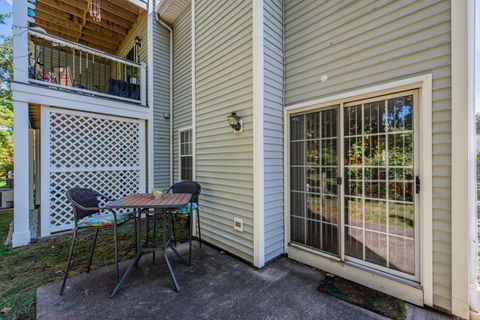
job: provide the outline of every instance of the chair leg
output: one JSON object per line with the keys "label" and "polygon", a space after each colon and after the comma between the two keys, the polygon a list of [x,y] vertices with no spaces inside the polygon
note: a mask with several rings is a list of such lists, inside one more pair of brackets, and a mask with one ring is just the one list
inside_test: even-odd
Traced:
{"label": "chair leg", "polygon": [[92,262],[95,249],[97,241],[99,230],[97,227],[95,234],[92,248],[91,252],[87,269],[87,273],[89,273],[91,268],[91,264]]}
{"label": "chair leg", "polygon": [[116,270],[116,283],[118,284],[120,277],[119,269],[118,246],[117,227],[117,226],[116,222],[113,223],[114,241],[115,260]]}
{"label": "chair leg", "polygon": [[197,221],[198,237],[199,245],[201,249],[202,246],[201,234],[200,225],[200,219],[199,210],[198,208],[196,209],[197,217],[196,215]]}
{"label": "chair leg", "polygon": [[64,276],[61,289],[60,291],[60,295],[63,295],[64,290],[66,282],[71,265],[71,260],[72,260],[75,243],[77,235],[77,229],[73,229],[75,230],[72,230],[72,239],[70,247],[67,265]]}
{"label": "chair leg", "polygon": [[191,265],[192,255],[192,242],[193,226],[192,215],[190,215],[189,218],[189,265]]}

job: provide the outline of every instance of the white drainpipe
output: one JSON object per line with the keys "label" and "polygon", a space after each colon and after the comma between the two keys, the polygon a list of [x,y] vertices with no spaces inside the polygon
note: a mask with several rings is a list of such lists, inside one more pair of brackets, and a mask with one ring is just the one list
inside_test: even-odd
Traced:
{"label": "white drainpipe", "polygon": [[170,185],[174,184],[173,183],[173,31],[171,27],[163,21],[160,18],[156,12],[155,17],[157,22],[168,30],[170,34],[170,52],[169,71],[170,69],[169,75],[170,81],[169,85],[170,95],[170,145],[169,151],[170,163]]}

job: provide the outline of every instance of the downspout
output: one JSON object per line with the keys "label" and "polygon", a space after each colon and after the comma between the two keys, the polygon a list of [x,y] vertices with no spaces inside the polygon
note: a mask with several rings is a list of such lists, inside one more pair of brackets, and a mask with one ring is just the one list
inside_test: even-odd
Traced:
{"label": "downspout", "polygon": [[470,180],[468,181],[469,199],[469,270],[469,282],[468,286],[469,294],[469,304],[470,310],[478,314],[480,310],[480,289],[478,283],[478,237],[477,213],[476,204],[477,197],[475,168],[476,164],[475,147],[475,117],[474,113],[475,107],[475,77],[474,73],[475,67],[475,23],[476,5],[474,1],[468,0],[467,4],[468,20],[468,90],[469,129],[468,145],[469,167],[469,171],[474,174],[469,174]]}
{"label": "downspout", "polygon": [[169,131],[170,139],[169,151],[170,173],[170,185],[173,185],[173,31],[171,27],[166,23],[162,20],[160,18],[157,13],[154,13],[157,22],[168,30],[170,34],[169,40],[170,44],[169,53],[170,57],[169,58],[169,89],[170,97],[169,101],[170,119],[169,117],[170,123],[170,127]]}

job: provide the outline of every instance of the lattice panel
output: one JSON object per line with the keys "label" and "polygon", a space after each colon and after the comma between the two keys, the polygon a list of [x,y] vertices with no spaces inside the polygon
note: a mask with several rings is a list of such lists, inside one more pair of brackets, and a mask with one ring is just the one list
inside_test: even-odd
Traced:
{"label": "lattice panel", "polygon": [[50,207],[51,231],[54,232],[71,228],[73,219],[73,215],[71,207],[64,193],[70,188],[78,186],[94,189],[112,199],[116,199],[129,194],[139,193],[140,178],[138,170],[130,171],[96,171],[74,172],[55,172],[50,175],[50,182],[52,187],[50,191]]}
{"label": "lattice panel", "polygon": [[145,150],[144,128],[143,123],[139,121],[73,112],[53,111],[49,112],[49,142],[50,152],[48,157],[49,161],[49,203],[47,207],[49,211],[49,233],[65,230],[71,228],[73,224],[73,212],[65,194],[68,189],[76,186],[90,188],[95,190],[111,198],[116,199],[126,195],[144,191],[141,186],[144,182],[142,164],[144,164]]}
{"label": "lattice panel", "polygon": [[72,168],[119,167],[140,166],[140,122],[114,120],[106,118],[89,117],[77,114],[53,113],[52,111],[50,121],[50,166],[53,168]]}

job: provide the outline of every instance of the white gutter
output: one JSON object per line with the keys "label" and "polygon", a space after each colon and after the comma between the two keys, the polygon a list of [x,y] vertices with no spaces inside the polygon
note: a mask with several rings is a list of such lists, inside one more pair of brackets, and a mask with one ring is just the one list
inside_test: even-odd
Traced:
{"label": "white gutter", "polygon": [[154,13],[157,22],[168,30],[170,34],[170,46],[169,51],[170,49],[169,66],[169,79],[170,103],[169,101],[170,107],[170,131],[169,129],[170,135],[169,157],[170,167],[170,185],[173,185],[173,31],[171,27],[163,21],[160,18],[157,13]]}

